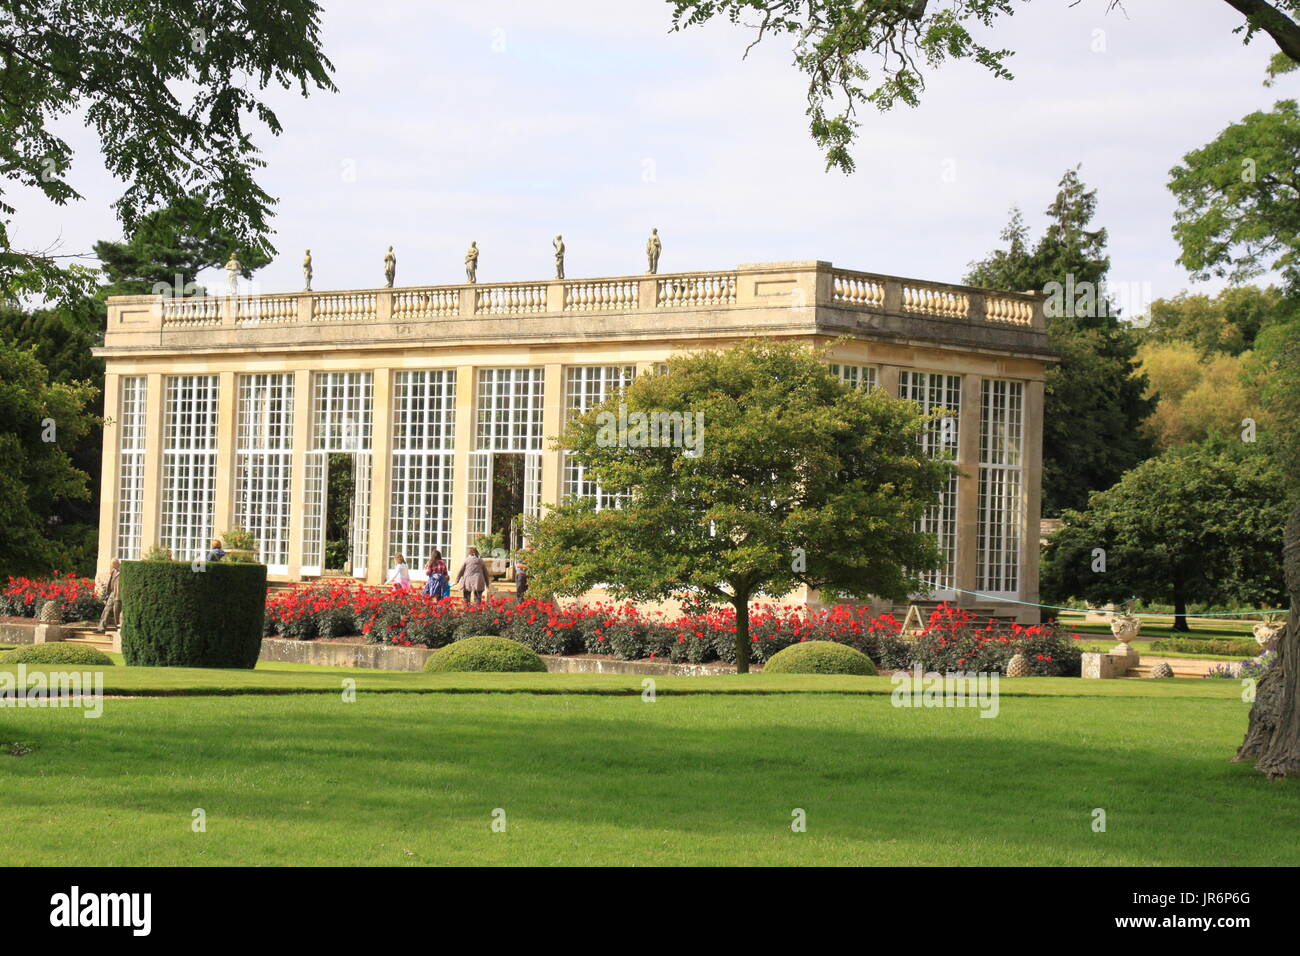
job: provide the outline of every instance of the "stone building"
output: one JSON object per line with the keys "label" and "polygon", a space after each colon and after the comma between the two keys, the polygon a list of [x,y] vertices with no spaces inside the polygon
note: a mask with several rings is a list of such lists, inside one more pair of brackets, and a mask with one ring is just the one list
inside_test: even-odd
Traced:
{"label": "stone building", "polygon": [[831,358],[842,379],[956,412],[929,436],[930,453],[953,456],[962,469],[925,519],[946,558],[927,595],[1029,619],[1031,610],[1008,601],[1036,602],[1044,370],[1051,361],[1040,295],[1013,294],[843,270],[821,261],[742,265],[731,271],[208,298],[111,297],[102,357],[107,361],[99,570],[113,558],[134,559],[156,544],[185,559],[201,554],[212,537],[238,525],[254,531],[272,580],[299,581],[337,569],[374,584],[383,581],[391,555],[402,552],[416,572],[435,547],[457,562],[481,534],[510,531],[516,516],[594,489],[551,443],[568,412],[585,408],[680,350],[723,347],[742,339],[766,335],[831,346]]}

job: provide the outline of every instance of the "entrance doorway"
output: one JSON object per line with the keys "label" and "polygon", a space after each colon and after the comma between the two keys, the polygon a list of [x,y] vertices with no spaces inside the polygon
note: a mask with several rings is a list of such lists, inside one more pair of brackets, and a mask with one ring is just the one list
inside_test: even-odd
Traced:
{"label": "entrance doorway", "polygon": [[367,575],[369,527],[371,457],[368,452],[339,452],[313,451],[306,455],[304,517],[304,552],[302,574],[319,576],[328,570],[363,579]]}
{"label": "entrance doorway", "polygon": [[[488,552],[499,548],[507,554],[525,545],[522,517],[537,515],[540,503],[541,455],[534,453],[502,452],[477,452],[471,459],[469,545],[479,547],[486,543]],[[485,536],[489,542],[480,542]]]}

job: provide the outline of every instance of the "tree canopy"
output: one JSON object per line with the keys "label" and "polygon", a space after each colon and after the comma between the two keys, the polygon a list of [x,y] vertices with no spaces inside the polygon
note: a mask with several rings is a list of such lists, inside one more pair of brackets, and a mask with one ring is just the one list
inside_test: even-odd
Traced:
{"label": "tree canopy", "polygon": [[1190,602],[1276,607],[1286,598],[1282,573],[1282,535],[1288,508],[1277,492],[1278,476],[1267,455],[1241,441],[1218,441],[1173,450],[1139,464],[1111,488],[1091,494],[1085,510],[1064,512],[1064,524],[1051,538],[1044,560],[1041,582],[1045,600],[1058,604],[1079,597],[1094,603],[1126,601],[1133,597],[1174,604],[1177,630],[1187,630],[1186,613]]}
{"label": "tree canopy", "polygon": [[94,249],[109,284],[99,291],[101,296],[154,294],[160,285],[171,289],[174,296],[203,294],[204,290],[197,285],[197,276],[202,270],[223,267],[231,253],[237,254],[243,276],[247,278],[271,261],[260,245],[247,245],[224,228],[206,196],[188,196],[143,216],[126,239],[118,242],[103,240],[95,243]]}
{"label": "tree canopy", "polygon": [[[856,107],[867,104],[886,111],[899,103],[916,107],[925,88],[925,69],[935,69],[950,61],[965,60],[980,66],[996,78],[1013,79],[1008,63],[1015,51],[991,45],[980,37],[995,30],[999,19],[1015,14],[1014,0],[671,0],[673,30],[682,30],[720,17],[749,29],[754,36],[747,50],[771,35],[795,37],[794,65],[807,76],[807,112],[812,137],[826,155],[827,167],[849,172],[855,169],[851,149],[857,133]],[[1248,43],[1260,33],[1269,36],[1285,59],[1300,63],[1300,0],[1223,0],[1245,18],[1235,30]],[[1123,10],[1122,0],[1095,0],[1095,6]],[[1277,58],[1270,64],[1270,76],[1287,71]]]}
{"label": "tree canopy", "polygon": [[[669,359],[667,373],[640,377],[626,389],[568,423],[561,445],[602,489],[627,489],[621,507],[598,509],[591,498],[563,502],[533,528],[537,591],[573,596],[603,585],[621,599],[654,600],[692,593],[704,601],[731,604],[736,610],[738,667],[743,673],[749,661],[748,613],[750,600],[761,593],[778,598],[803,585],[832,598],[882,596],[899,600],[923,588],[918,575],[939,563],[933,535],[917,531],[917,520],[934,501],[955,466],[925,456],[921,442],[927,420],[912,402],[844,386],[827,368],[823,356],[796,344],[761,341]],[[689,424],[695,444],[653,439],[652,414]]]}
{"label": "tree canopy", "polygon": [[1106,297],[1105,283],[1110,264],[1106,230],[1090,228],[1096,206],[1096,191],[1083,184],[1076,167],[1063,174],[1056,197],[1047,209],[1048,226],[1034,243],[1020,213],[1014,210],[1002,237],[1004,246],[972,265],[965,279],[968,284],[1009,291],[1064,289],[1047,303],[1046,316],[1050,343],[1060,360],[1046,372],[1044,421],[1043,514],[1058,516],[1063,509],[1084,507],[1089,492],[1109,487],[1128,469],[1149,455],[1152,449],[1139,427],[1156,405],[1145,393],[1148,386],[1136,366],[1137,338]]}
{"label": "tree canopy", "polygon": [[1157,401],[1157,406],[1143,426],[1157,449],[1162,450],[1202,441],[1211,436],[1238,438],[1249,419],[1261,427],[1266,414],[1248,371],[1249,352],[1243,356],[1219,353],[1204,358],[1190,342],[1144,343],[1138,352],[1142,371],[1149,381],[1149,395]]}
{"label": "tree canopy", "polygon": [[1267,325],[1276,321],[1283,321],[1300,310],[1300,304],[1286,297],[1275,287],[1260,288],[1254,285],[1229,286],[1216,295],[1181,293],[1171,298],[1154,300],[1151,304],[1143,337],[1145,342],[1191,344],[1203,357],[1218,353],[1238,355],[1253,348],[1257,335]]}
{"label": "tree canopy", "polygon": [[0,577],[10,574],[46,573],[52,569],[69,569],[75,558],[72,549],[49,530],[61,501],[88,499],[87,474],[75,467],[68,452],[98,423],[86,410],[96,390],[91,384],[50,383],[48,374],[30,349],[23,349],[0,335],[0,462],[0,529]]}
{"label": "tree canopy", "polygon": [[1292,292],[1300,294],[1300,111],[1295,100],[1278,101],[1271,111],[1257,111],[1224,129],[1210,144],[1187,153],[1181,164],[1171,169],[1169,187],[1179,202],[1172,233],[1182,249],[1179,260],[1198,280],[1218,276],[1239,284],[1272,269],[1280,272]]}
{"label": "tree canopy", "polygon": [[[320,50],[320,6],[313,0],[284,0],[278,3],[226,3],[219,0],[0,0],[0,170],[6,179],[38,190],[59,206],[81,197],[68,176],[74,149],[55,129],[62,116],[79,115],[96,135],[109,173],[128,185],[114,207],[128,233],[148,213],[194,194],[208,195],[211,226],[239,240],[240,247],[270,255],[268,215],[274,200],[253,179],[262,164],[249,127],[255,121],[275,135],[281,131],[276,115],[258,94],[269,87],[333,90],[332,66]],[[35,294],[53,297],[79,291],[77,270],[61,269],[56,251],[15,248],[9,227],[14,208],[0,195],[0,296]]]}

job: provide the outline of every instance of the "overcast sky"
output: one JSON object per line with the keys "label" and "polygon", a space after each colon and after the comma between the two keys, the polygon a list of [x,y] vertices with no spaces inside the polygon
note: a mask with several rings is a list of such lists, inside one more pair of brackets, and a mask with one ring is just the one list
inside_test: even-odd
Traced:
{"label": "overcast sky", "polygon": [[[260,181],[279,200],[274,221],[278,258],[258,275],[262,292],[297,290],[304,247],[313,249],[316,290],[381,286],[384,248],[395,245],[398,286],[463,281],[463,249],[478,240],[481,282],[532,279],[551,275],[551,238],[563,232],[570,278],[642,272],[644,237],[657,225],[664,243],[661,272],[730,268],[740,263],[821,259],[852,269],[959,282],[969,262],[993,249],[1013,203],[1021,207],[1036,235],[1063,170],[1077,163],[1099,194],[1098,224],[1109,228],[1113,283],[1146,285],[1157,298],[1191,287],[1170,234],[1174,204],[1166,186],[1169,168],[1234,120],[1300,90],[1295,74],[1268,90],[1261,85],[1272,46],[1264,37],[1246,47],[1231,31],[1241,19],[1223,0],[1126,0],[1127,13],[1106,13],[1107,0],[1032,0],[999,26],[994,45],[1015,48],[1009,83],[965,63],[931,72],[921,107],[863,113],[855,174],[830,173],[807,133],[803,77],[792,67],[789,40],[771,38],[741,60],[749,33],[724,23],[671,35],[667,0],[476,0],[472,3],[324,0],[324,49],[335,65],[339,93],[272,97],[285,132],[257,136],[269,164]],[[61,238],[64,252],[88,251],[93,240],[121,235],[109,205],[121,190],[104,172],[90,135],[67,128],[78,154],[72,175],[85,200],[62,209],[17,192],[16,240],[28,249]]]}

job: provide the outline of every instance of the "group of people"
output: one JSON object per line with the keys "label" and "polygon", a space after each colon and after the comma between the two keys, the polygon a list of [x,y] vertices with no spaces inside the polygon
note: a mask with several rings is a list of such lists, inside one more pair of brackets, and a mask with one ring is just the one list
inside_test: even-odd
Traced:
{"label": "group of people", "polygon": [[[435,550],[425,567],[426,579],[421,592],[436,599],[450,596],[452,586],[459,586],[465,603],[480,603],[488,585],[488,571],[477,547],[470,547],[455,576],[454,583],[448,572],[448,566],[439,550]],[[401,553],[394,555],[394,565],[385,582],[395,590],[404,591],[413,589],[409,565]],[[528,573],[526,561],[521,557],[516,557],[514,564],[515,594],[518,601],[525,597],[528,587]]]}

